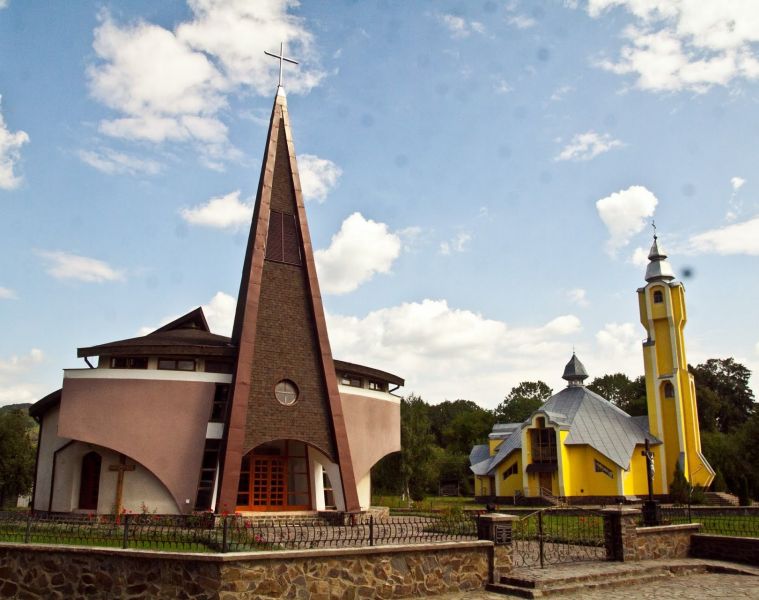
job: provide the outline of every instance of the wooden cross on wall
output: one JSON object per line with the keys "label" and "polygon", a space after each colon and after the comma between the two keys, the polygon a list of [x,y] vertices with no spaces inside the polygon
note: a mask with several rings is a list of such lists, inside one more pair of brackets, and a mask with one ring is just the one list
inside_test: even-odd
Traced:
{"label": "wooden cross on wall", "polygon": [[136,465],[126,463],[126,457],[124,454],[120,454],[120,460],[118,464],[113,465],[109,465],[109,471],[118,472],[117,481],[115,503],[115,511],[117,518],[121,513],[122,509],[124,476],[125,472],[136,470]]}

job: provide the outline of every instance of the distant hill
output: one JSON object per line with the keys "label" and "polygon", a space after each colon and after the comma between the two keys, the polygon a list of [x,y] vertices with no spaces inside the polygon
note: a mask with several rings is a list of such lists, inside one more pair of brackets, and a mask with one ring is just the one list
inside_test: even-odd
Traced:
{"label": "distant hill", "polygon": [[11,411],[17,409],[19,409],[28,414],[28,410],[32,405],[32,403],[19,403],[17,404],[12,404],[0,406],[0,412]]}

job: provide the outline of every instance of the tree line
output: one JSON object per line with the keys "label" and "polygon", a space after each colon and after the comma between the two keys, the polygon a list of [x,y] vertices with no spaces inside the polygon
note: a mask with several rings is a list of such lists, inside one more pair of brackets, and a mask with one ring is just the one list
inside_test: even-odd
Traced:
{"label": "tree line", "polygon": [[[543,381],[526,381],[515,385],[494,410],[487,410],[468,400],[445,401],[432,406],[417,395],[411,395],[401,401],[401,438],[402,450],[383,459],[372,470],[373,491],[378,494],[395,494],[416,500],[438,493],[442,482],[456,482],[461,495],[471,495],[473,479],[469,467],[469,452],[474,445],[486,443],[494,423],[515,423],[524,421],[552,395],[553,390]],[[688,367],[695,380],[703,453],[716,472],[712,488],[716,491],[728,491],[743,497],[759,498],[759,412],[749,385],[750,370],[732,358],[722,359],[709,359],[705,363]],[[621,372],[595,378],[587,387],[611,402],[632,416],[647,415],[645,380],[643,376],[632,379]]]}

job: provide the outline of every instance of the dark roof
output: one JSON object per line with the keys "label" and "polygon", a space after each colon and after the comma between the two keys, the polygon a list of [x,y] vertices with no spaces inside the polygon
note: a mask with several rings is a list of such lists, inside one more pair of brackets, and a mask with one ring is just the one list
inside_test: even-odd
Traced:
{"label": "dark roof", "polygon": [[211,333],[204,315],[200,307],[144,336],[126,339],[90,347],[78,348],[77,357],[99,356],[104,354],[115,356],[135,355],[139,356],[163,354],[168,355],[193,355],[229,357],[235,357],[235,348],[228,337]]}
{"label": "dark roof", "polygon": [[44,397],[29,407],[29,415],[36,419],[38,419],[48,410],[60,402],[62,389],[58,389]]}
{"label": "dark roof", "polygon": [[405,385],[405,381],[396,375],[374,368],[335,359],[333,359],[334,365],[336,371],[345,371],[373,378],[400,386]]}
{"label": "dark roof", "polygon": [[579,360],[574,353],[565,367],[562,378],[569,381],[581,382],[589,376],[583,364]]}

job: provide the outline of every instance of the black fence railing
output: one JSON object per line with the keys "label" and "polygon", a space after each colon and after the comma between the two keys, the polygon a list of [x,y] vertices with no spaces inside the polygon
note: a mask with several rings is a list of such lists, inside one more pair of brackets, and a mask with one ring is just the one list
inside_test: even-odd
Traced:
{"label": "black fence railing", "polygon": [[759,537],[759,508],[745,507],[728,508],[724,507],[710,508],[687,506],[661,507],[661,517],[664,524],[698,523],[702,525],[700,532],[716,535],[747,537]]}
{"label": "black fence railing", "polygon": [[41,514],[0,513],[0,542],[6,542],[148,549],[185,552],[222,552],[349,547],[424,543],[473,539],[477,538],[477,517],[469,515],[415,516],[386,517],[382,519],[366,516],[353,522],[334,524],[318,519],[267,520],[237,516],[213,517],[215,515],[171,516],[126,514],[117,518],[109,515],[90,516]]}
{"label": "black fence railing", "polygon": [[513,523],[513,554],[514,565],[518,567],[544,567],[551,564],[602,560],[606,559],[606,550],[603,514],[597,510],[576,508],[578,509],[542,509],[522,517]]}

